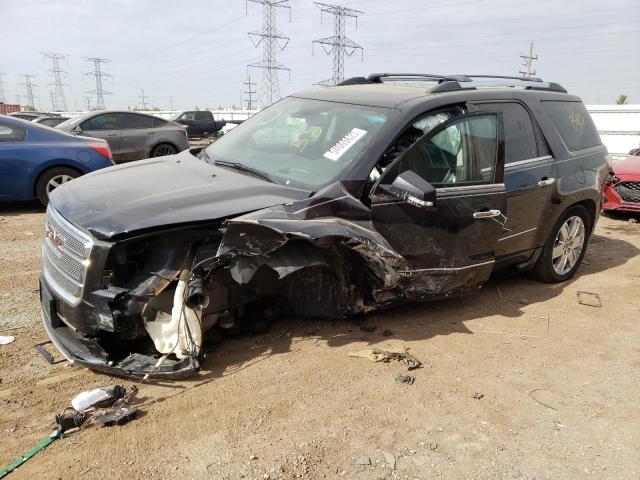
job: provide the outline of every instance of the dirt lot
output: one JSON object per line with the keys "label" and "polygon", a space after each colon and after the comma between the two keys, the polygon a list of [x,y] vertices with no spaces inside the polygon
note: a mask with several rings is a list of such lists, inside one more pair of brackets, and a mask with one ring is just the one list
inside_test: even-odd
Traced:
{"label": "dirt lot", "polygon": [[[10,475],[11,479],[88,478],[199,478],[222,479],[254,478],[453,479],[636,479],[640,477],[640,328],[640,225],[623,218],[601,218],[577,278],[562,285],[545,285],[523,276],[498,275],[477,296],[405,307],[367,317],[363,324],[377,327],[373,332],[352,321],[281,320],[265,335],[229,339],[210,354],[200,375],[190,381],[141,386],[142,416],[126,426],[107,428],[89,427],[56,442]],[[96,387],[131,382],[60,364],[49,366],[32,345],[47,338],[39,322],[37,283],[43,212],[35,207],[22,206],[0,211],[0,334],[16,336],[16,341],[0,348],[0,466],[8,463],[48,435],[54,414],[63,410],[77,392]],[[373,345],[380,348],[406,346],[425,366],[409,373],[416,377],[413,385],[395,383],[394,374],[408,372],[401,363],[373,363],[347,354]],[[577,290],[598,292],[602,300],[602,309],[578,304]]]}

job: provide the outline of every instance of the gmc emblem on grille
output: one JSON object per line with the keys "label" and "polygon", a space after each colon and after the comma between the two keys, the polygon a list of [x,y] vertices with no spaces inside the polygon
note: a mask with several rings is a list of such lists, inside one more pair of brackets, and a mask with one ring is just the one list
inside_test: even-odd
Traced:
{"label": "gmc emblem on grille", "polygon": [[56,232],[48,225],[47,226],[45,232],[45,236],[53,248],[54,254],[59,258],[61,258],[63,253],[62,247],[65,243],[65,239]]}

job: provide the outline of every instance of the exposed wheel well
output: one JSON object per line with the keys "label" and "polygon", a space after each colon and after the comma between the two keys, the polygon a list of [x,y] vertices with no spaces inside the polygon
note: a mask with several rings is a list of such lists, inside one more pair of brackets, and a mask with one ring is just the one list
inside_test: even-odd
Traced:
{"label": "exposed wheel well", "polygon": [[66,164],[57,164],[49,166],[40,172],[37,177],[36,177],[32,188],[34,197],[37,196],[37,186],[40,179],[45,173],[53,169],[58,168],[68,168],[77,172],[81,176],[86,173],[76,167]]}

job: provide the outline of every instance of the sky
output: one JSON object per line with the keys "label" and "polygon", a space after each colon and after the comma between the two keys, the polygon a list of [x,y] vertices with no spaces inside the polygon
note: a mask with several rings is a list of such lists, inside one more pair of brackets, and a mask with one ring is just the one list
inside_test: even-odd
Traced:
{"label": "sky", "polygon": [[[247,32],[262,29],[262,7],[250,1],[231,0],[0,0],[0,64],[7,101],[15,104],[18,94],[26,104],[26,92],[21,74],[33,74],[38,109],[50,109],[50,63],[43,60],[42,51],[69,55],[61,66],[67,71],[65,93],[69,109],[86,109],[87,92],[95,89],[95,79],[82,74],[93,69],[82,57],[108,58],[103,70],[114,76],[104,79],[106,108],[142,107],[141,89],[147,98],[147,104],[160,109],[212,108],[246,104],[247,64],[262,60],[262,50],[254,46]],[[636,0],[541,0],[341,0],[339,4],[363,11],[356,22],[347,18],[346,35],[364,49],[345,59],[345,76],[360,76],[375,72],[423,72],[441,74],[463,73],[517,75],[523,64],[520,55],[527,53],[530,41],[534,42],[536,76],[559,83],[589,104],[611,104],[621,93],[629,96],[629,103],[640,104],[640,2]],[[312,40],[334,35],[331,15],[322,15],[312,0],[289,0],[290,9],[277,9],[277,29],[291,40],[276,58],[291,71],[280,71],[279,82],[282,97],[311,86],[332,76],[332,58],[316,45],[312,50]],[[250,68],[251,80],[259,91],[262,71]]]}

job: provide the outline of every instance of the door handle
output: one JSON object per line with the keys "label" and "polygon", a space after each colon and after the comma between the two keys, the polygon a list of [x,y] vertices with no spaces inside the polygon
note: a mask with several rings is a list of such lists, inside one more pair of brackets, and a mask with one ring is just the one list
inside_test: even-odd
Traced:
{"label": "door handle", "polygon": [[544,178],[538,182],[538,186],[543,187],[551,185],[554,183],[555,183],[555,178]]}
{"label": "door handle", "polygon": [[479,219],[494,218],[502,215],[502,212],[499,210],[493,209],[491,210],[475,212],[473,214],[473,218],[475,219]]}
{"label": "door handle", "polygon": [[114,137],[118,136],[118,134],[108,134],[107,137]]}

